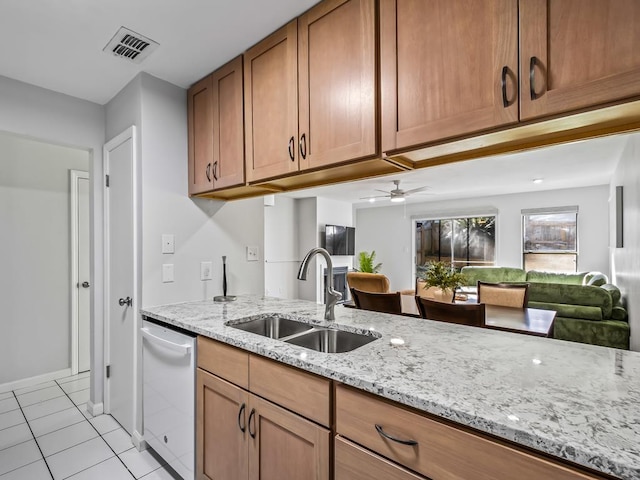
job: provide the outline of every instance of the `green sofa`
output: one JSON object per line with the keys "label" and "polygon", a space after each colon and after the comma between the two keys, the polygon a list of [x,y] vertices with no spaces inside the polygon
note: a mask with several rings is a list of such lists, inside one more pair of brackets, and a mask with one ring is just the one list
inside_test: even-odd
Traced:
{"label": "green sofa", "polygon": [[495,283],[529,283],[528,307],[551,310],[555,310],[557,314],[554,324],[554,338],[559,339],[623,349],[628,349],[630,332],[626,311],[621,302],[620,290],[614,285],[607,283],[606,276],[597,272],[590,272],[571,274],[562,274],[532,271],[528,272],[522,269],[505,267],[480,267],[468,266],[461,268],[468,286],[475,286],[480,281]]}

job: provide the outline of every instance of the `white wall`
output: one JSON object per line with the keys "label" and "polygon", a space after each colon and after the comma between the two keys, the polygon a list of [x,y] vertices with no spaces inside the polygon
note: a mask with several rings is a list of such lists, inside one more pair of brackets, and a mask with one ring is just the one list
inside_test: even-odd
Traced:
{"label": "white wall", "polygon": [[[104,108],[97,104],[37,87],[5,77],[0,77],[0,131],[12,132],[48,142],[52,144],[74,147],[88,151],[90,162],[89,169],[91,177],[91,253],[92,257],[91,272],[92,351],[101,359],[103,351],[101,343],[95,341],[94,331],[101,328],[102,308],[101,298],[94,293],[102,289],[102,236],[102,216],[96,212],[102,212],[102,196],[92,194],[101,191],[102,178],[97,173],[102,172],[102,148],[105,137],[105,117]],[[103,386],[92,379],[92,395],[97,391],[101,398]],[[92,370],[98,367],[92,363]]]}
{"label": "white wall", "polygon": [[69,169],[88,171],[89,165],[89,151],[41,142],[24,137],[0,132],[0,254],[0,263],[5,274],[0,277],[0,304],[2,308],[2,334],[0,338],[0,365],[6,366],[0,370],[0,384],[7,383],[71,368],[71,283],[70,186]]}
{"label": "white wall", "polygon": [[299,202],[295,199],[280,195],[274,195],[274,206],[264,206],[264,256],[265,278],[265,295],[281,298],[298,298],[300,281],[296,279],[301,257],[299,250],[299,235],[296,214]]}
{"label": "white wall", "polygon": [[479,214],[485,211],[497,211],[496,234],[496,265],[522,268],[521,209],[574,205],[579,206],[578,225],[579,257],[578,271],[599,271],[609,274],[608,247],[608,235],[609,213],[608,208],[609,186],[597,186],[574,189],[551,190],[508,195],[383,207],[358,209],[356,213],[356,252],[376,250],[376,261],[383,263],[381,271],[389,278],[392,291],[413,288],[412,266],[414,261],[412,217],[433,218],[450,213],[463,214],[467,212]]}
{"label": "white wall", "polygon": [[[612,220],[610,231],[610,245],[613,283],[620,288],[626,303],[631,331],[630,346],[632,350],[640,351],[640,226],[638,222],[640,215],[640,134],[636,133],[630,136],[612,179],[610,187],[610,215]],[[616,242],[615,234],[616,228],[616,201],[615,186],[623,186],[623,248],[615,248]]]}

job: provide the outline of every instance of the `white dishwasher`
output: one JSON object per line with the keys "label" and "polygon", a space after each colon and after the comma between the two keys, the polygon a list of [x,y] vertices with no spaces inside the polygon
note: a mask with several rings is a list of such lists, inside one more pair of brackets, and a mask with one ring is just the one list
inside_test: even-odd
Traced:
{"label": "white dishwasher", "polygon": [[196,337],[172,329],[143,319],[141,331],[143,342],[143,405],[144,439],[184,480],[194,480],[195,462],[195,377]]}

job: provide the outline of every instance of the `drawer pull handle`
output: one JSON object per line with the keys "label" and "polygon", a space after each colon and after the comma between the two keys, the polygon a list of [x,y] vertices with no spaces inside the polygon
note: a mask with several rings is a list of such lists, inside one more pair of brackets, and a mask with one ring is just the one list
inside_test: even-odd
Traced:
{"label": "drawer pull handle", "polygon": [[[246,423],[245,419],[244,414],[246,407],[245,403],[242,403],[242,404],[239,410],[238,417],[238,424],[239,428],[243,434],[246,430]],[[243,423],[241,423],[241,422],[241,417],[243,421]]]}
{"label": "drawer pull handle", "polygon": [[414,446],[418,445],[418,442],[414,440],[404,440],[393,436],[388,434],[383,430],[382,426],[375,424],[375,428],[378,433],[382,436],[388,439],[401,444],[405,445]]}
{"label": "drawer pull handle", "polygon": [[[252,409],[249,416],[248,423],[248,428],[250,436],[255,439],[256,438],[255,425],[255,409],[252,408]],[[254,429],[253,432],[251,426],[252,418],[253,418],[254,420]]]}
{"label": "drawer pull handle", "polygon": [[530,97],[532,101],[536,100],[540,95],[537,94],[535,88],[535,67],[537,63],[537,57],[533,56],[530,59],[529,71],[530,91]]}

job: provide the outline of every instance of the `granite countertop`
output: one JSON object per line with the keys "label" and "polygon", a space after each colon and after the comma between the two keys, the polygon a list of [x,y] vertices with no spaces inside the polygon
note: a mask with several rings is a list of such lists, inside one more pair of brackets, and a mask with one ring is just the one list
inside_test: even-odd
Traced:
{"label": "granite countertop", "polygon": [[[349,329],[358,329],[380,334],[381,338],[351,352],[332,354],[320,353],[225,326],[224,322],[270,313],[303,318],[312,323],[324,324],[324,306],[302,300],[286,300],[255,296],[240,296],[236,302],[224,304],[207,301],[166,305],[142,309],[141,314],[344,383],[398,402],[623,479],[640,479],[640,353],[393,315],[336,306],[336,324]],[[390,338],[402,338],[406,343],[401,346],[391,346]]]}

